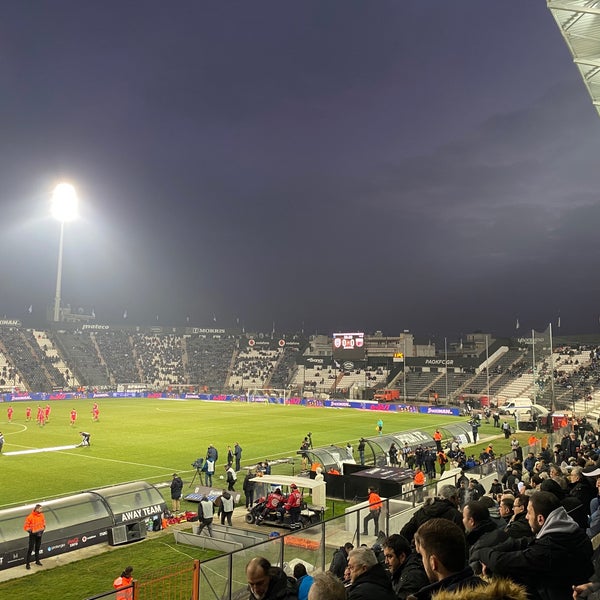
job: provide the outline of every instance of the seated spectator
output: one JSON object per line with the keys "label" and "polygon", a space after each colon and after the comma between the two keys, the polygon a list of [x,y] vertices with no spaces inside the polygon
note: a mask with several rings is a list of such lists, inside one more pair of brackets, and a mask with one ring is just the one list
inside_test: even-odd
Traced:
{"label": "seated spectator", "polygon": [[395,598],[389,578],[384,568],[379,562],[374,552],[369,548],[362,546],[349,552],[348,565],[351,572],[351,584],[347,593],[348,600],[363,600],[372,598],[379,600],[395,600]]}
{"label": "seated spectator", "polygon": [[409,595],[407,600],[429,600],[443,590],[451,591],[477,587],[485,584],[482,579],[474,575],[473,570],[466,563],[466,543],[463,530],[454,523],[446,519],[433,518],[429,520],[420,526],[415,534],[415,548],[422,558],[423,564],[430,583],[414,594]]}
{"label": "seated spectator", "polygon": [[408,540],[399,534],[393,534],[386,539],[383,543],[383,550],[385,563],[391,575],[392,587],[394,592],[399,600],[405,600],[408,595],[417,591],[428,584],[428,578],[423,566],[421,556],[417,553],[412,551]]}
{"label": "seated spectator", "polygon": [[309,591],[313,583],[313,577],[308,574],[305,565],[300,562],[294,566],[293,575],[296,581],[298,593],[298,600],[307,600],[308,598]]}
{"label": "seated spectator", "polygon": [[341,581],[330,572],[314,574],[313,583],[308,593],[308,600],[346,600],[346,589]]}
{"label": "seated spectator", "polygon": [[255,557],[246,565],[246,574],[248,585],[248,600],[297,600],[296,583],[292,578],[287,577],[284,571],[278,567],[272,567],[269,561],[263,557]]}
{"label": "seated spectator", "polygon": [[529,500],[529,496],[525,495],[521,495],[514,499],[513,508],[513,514],[505,530],[509,537],[516,539],[521,538],[529,538],[533,537],[533,533],[527,519],[527,511]]}
{"label": "seated spectator", "polygon": [[480,501],[471,501],[464,506],[463,511],[463,523],[465,528],[467,545],[469,552],[469,564],[475,573],[481,573],[479,561],[471,558],[480,548],[493,546],[507,539],[508,535],[491,520],[488,508]]}
{"label": "seated spectator", "polygon": [[346,541],[345,545],[334,552],[329,570],[332,573],[339,579],[343,581],[344,579],[344,573],[348,563],[348,553],[355,548],[352,543]]}
{"label": "seated spectator", "polygon": [[424,504],[403,527],[400,532],[410,543],[412,541],[416,532],[421,525],[427,521],[434,518],[441,518],[450,520],[463,529],[462,514],[458,509],[459,499],[458,491],[454,485],[445,485],[440,488],[438,497],[426,499]]}
{"label": "seated spectator", "polygon": [[473,556],[484,564],[484,573],[488,572],[496,576],[507,576],[524,585],[532,599],[563,600],[572,596],[574,586],[587,582],[594,571],[591,560],[593,550],[590,540],[560,504],[557,497],[548,492],[540,491],[532,494],[528,506],[527,517],[535,536],[530,542],[526,538],[511,539],[493,548],[482,548]]}

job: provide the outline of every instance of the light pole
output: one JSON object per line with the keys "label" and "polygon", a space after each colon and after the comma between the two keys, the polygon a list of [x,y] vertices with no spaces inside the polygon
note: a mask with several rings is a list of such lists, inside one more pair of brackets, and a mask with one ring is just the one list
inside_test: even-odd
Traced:
{"label": "light pole", "polygon": [[51,206],[51,210],[52,216],[60,222],[60,230],[58,262],[56,285],[56,291],[54,305],[53,321],[57,323],[60,319],[61,291],[62,268],[64,229],[64,224],[77,218],[78,210],[78,198],[74,187],[67,183],[60,183],[55,188],[52,195]]}

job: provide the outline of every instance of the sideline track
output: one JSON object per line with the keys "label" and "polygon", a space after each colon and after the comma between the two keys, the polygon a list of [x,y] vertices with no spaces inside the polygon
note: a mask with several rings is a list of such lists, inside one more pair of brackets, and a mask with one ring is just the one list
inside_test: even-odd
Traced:
{"label": "sideline track", "polygon": [[16,451],[4,452],[3,455],[6,456],[18,455],[31,454],[37,453],[59,451],[64,450],[73,449],[78,447],[78,445],[66,445],[68,446],[63,446],[43,448],[38,448]]}

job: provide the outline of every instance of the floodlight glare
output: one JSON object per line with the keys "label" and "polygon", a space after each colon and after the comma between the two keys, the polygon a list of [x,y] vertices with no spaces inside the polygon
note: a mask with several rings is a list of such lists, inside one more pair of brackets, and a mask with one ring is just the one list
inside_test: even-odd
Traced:
{"label": "floodlight glare", "polygon": [[55,188],[52,197],[52,202],[51,211],[54,218],[61,222],[67,222],[75,220],[78,215],[78,200],[75,188],[71,184],[65,183],[60,183]]}
{"label": "floodlight glare", "polygon": [[56,186],[52,194],[51,209],[52,216],[60,222],[60,230],[58,262],[56,285],[56,291],[54,304],[53,319],[55,323],[60,321],[61,290],[63,249],[64,227],[65,222],[74,221],[78,215],[78,200],[75,188],[71,184],[65,183],[61,183]]}

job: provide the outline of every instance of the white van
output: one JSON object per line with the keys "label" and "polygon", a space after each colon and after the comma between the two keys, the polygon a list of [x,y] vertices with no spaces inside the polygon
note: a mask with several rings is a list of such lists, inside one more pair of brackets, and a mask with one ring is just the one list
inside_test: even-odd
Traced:
{"label": "white van", "polygon": [[504,405],[500,407],[500,412],[503,414],[507,414],[514,415],[515,411],[519,409],[531,410],[533,403],[531,399],[526,397],[521,397],[519,398],[512,398],[507,401]]}

